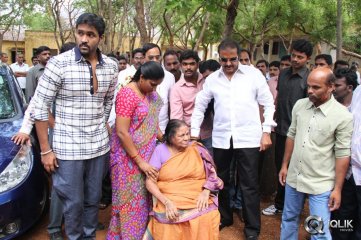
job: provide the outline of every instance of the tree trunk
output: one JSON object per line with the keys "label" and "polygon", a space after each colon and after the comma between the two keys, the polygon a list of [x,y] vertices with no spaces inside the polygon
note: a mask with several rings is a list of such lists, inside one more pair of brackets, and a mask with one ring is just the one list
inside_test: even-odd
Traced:
{"label": "tree trunk", "polygon": [[229,38],[232,36],[233,30],[234,25],[237,14],[237,9],[239,4],[239,0],[230,0],[230,2],[227,7],[227,10],[225,28],[223,34],[223,39]]}
{"label": "tree trunk", "polygon": [[120,23],[120,28],[118,36],[118,43],[115,49],[115,51],[119,51],[121,46],[124,35],[124,28],[127,14],[126,14],[128,11],[128,6],[129,0],[124,0],[123,5],[123,12]]}
{"label": "tree trunk", "polygon": [[342,57],[342,0],[337,0],[337,17],[336,21],[337,25],[336,32],[337,37],[337,41],[336,46],[337,44],[336,53],[336,59],[341,59]]}
{"label": "tree trunk", "polygon": [[165,9],[163,13],[163,18],[169,37],[169,45],[171,48],[174,47],[174,34],[171,28],[170,20],[170,16],[167,14],[167,10]]}
{"label": "tree trunk", "polygon": [[2,49],[3,39],[4,35],[5,34],[0,32],[0,50]]}
{"label": "tree trunk", "polygon": [[200,45],[203,40],[205,32],[209,24],[210,13],[208,12],[207,12],[204,20],[202,28],[197,41],[193,49],[195,51],[197,51]]}
{"label": "tree trunk", "polygon": [[136,15],[134,18],[136,24],[140,34],[141,40],[141,44],[143,45],[148,42],[149,42],[149,37],[147,32],[145,19],[144,8],[144,4],[143,0],[136,0]]}

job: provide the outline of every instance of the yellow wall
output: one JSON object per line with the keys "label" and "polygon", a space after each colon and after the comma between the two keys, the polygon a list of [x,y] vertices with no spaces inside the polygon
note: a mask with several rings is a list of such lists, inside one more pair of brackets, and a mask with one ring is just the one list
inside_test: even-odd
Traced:
{"label": "yellow wall", "polygon": [[11,50],[16,48],[17,47],[19,49],[24,49],[25,47],[25,42],[23,41],[18,41],[15,45],[15,41],[3,41],[2,46],[1,52],[3,52],[7,54],[9,58],[8,62],[9,66],[12,62],[11,59]]}

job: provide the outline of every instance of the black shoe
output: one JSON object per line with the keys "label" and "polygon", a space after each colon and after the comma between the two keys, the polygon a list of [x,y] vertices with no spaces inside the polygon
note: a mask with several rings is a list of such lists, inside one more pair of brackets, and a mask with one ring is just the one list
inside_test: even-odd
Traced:
{"label": "black shoe", "polygon": [[219,231],[220,231],[225,227],[231,226],[233,224],[228,224],[220,223],[219,227]]}
{"label": "black shoe", "polygon": [[50,240],[63,240],[62,233],[63,232],[60,231],[52,233],[48,234],[50,235]]}

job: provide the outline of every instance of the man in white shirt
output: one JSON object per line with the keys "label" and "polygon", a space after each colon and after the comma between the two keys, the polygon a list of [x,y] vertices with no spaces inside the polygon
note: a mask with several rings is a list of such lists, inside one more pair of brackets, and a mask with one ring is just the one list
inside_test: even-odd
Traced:
{"label": "man in white shirt", "polygon": [[16,62],[10,65],[11,68],[18,81],[20,86],[25,94],[26,82],[26,76],[29,69],[29,67],[28,65],[24,63],[24,55],[20,53],[18,53],[16,57]]}
{"label": "man in white shirt", "polygon": [[[160,111],[159,116],[159,126],[160,130],[161,130],[163,134],[164,132],[169,120],[169,97],[171,88],[174,86],[175,82],[175,78],[173,74],[168,71],[164,69],[165,76],[161,84],[157,86],[156,90],[162,99],[163,103],[163,105]],[[145,62],[153,61],[157,62],[161,64],[162,57],[160,48],[157,44],[151,43],[147,43],[143,45],[143,48],[145,56]]]}
{"label": "man in white shirt", "polygon": [[[243,199],[243,213],[245,224],[244,232],[247,239],[257,239],[260,232],[260,199],[258,179],[258,168],[260,151],[264,151],[272,144],[270,136],[272,126],[276,125],[272,118],[275,110],[273,98],[264,76],[259,70],[253,67],[239,64],[239,58],[240,48],[237,42],[227,39],[222,41],[218,48],[222,68],[208,76],[202,90],[197,95],[194,109],[191,120],[191,133],[192,137],[198,138],[205,111],[210,101],[214,98],[215,113],[212,136],[212,143],[214,151],[214,158],[217,168],[217,174],[224,182],[224,187],[219,194],[219,208],[221,215],[221,222],[220,229],[233,224],[233,217],[229,202],[229,191],[230,181],[229,174],[232,157],[236,158],[240,186]],[[261,125],[259,113],[259,105],[264,107],[264,121]]]}

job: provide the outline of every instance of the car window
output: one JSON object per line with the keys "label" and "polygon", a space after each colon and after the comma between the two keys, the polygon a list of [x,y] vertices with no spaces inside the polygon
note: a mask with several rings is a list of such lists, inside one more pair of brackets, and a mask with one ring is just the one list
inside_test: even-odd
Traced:
{"label": "car window", "polygon": [[12,99],[11,92],[8,83],[7,79],[10,75],[7,75],[5,71],[0,71],[0,119],[8,119],[13,117],[17,114],[16,109],[14,103]]}

